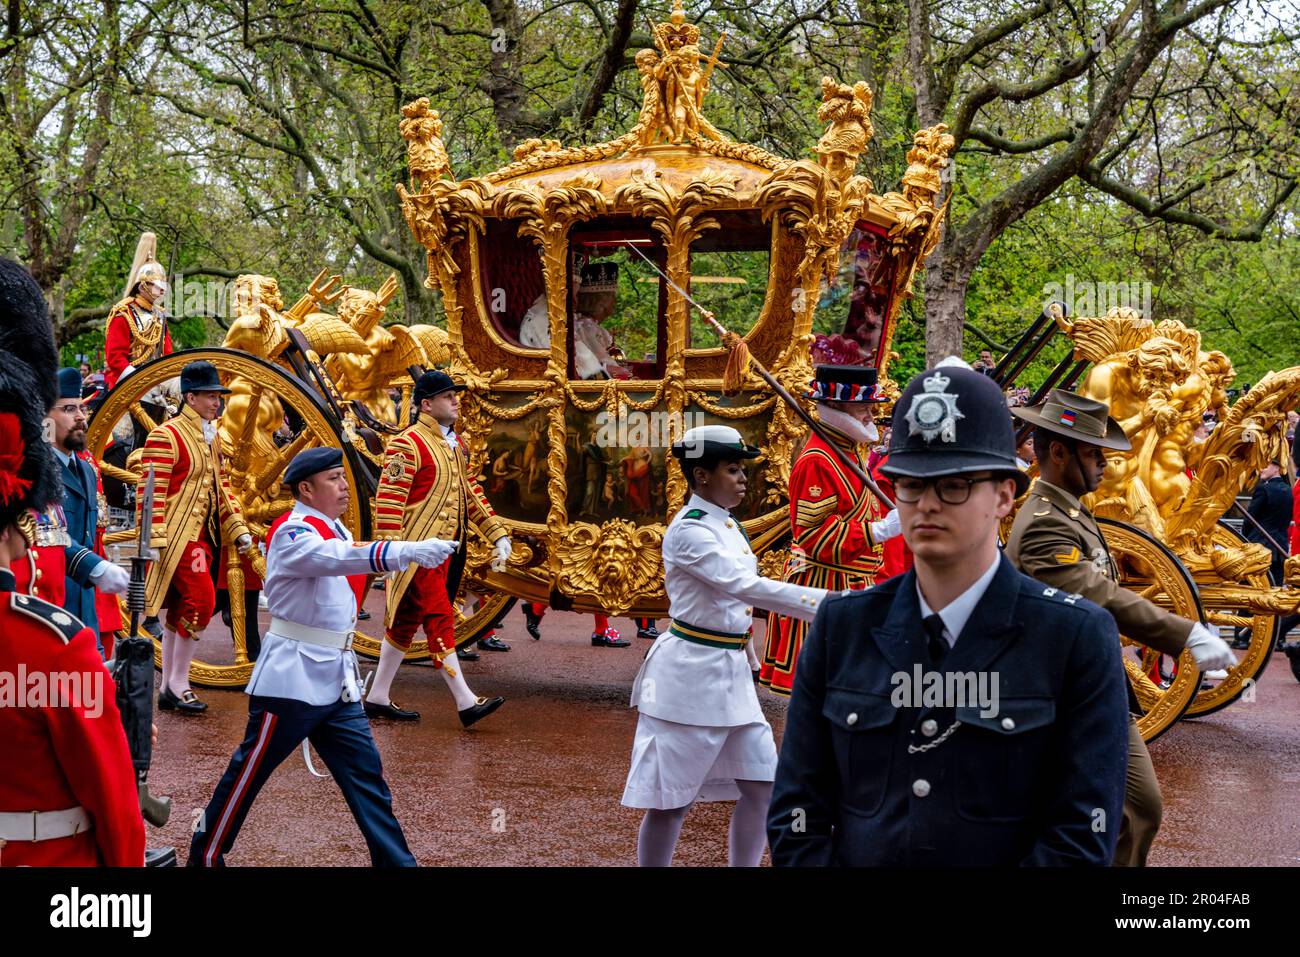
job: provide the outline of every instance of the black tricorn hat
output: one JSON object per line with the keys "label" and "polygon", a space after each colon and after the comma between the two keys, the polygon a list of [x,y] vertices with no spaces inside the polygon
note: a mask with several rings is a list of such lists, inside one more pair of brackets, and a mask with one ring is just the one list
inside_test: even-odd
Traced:
{"label": "black tricorn hat", "polygon": [[455,382],[450,375],[440,370],[430,370],[423,373],[416,382],[413,394],[413,402],[417,404],[425,398],[432,398],[446,391],[463,391],[466,387]]}
{"label": "black tricorn hat", "polygon": [[180,379],[180,390],[182,395],[192,392],[218,392],[227,394],[232,391],[221,384],[217,368],[210,362],[203,360],[187,363],[182,369]]}
{"label": "black tricorn hat", "polygon": [[880,470],[887,475],[925,478],[985,471],[1004,473],[1016,479],[1018,495],[1028,487],[1028,477],[1017,467],[1013,423],[1003,394],[994,381],[964,365],[940,365],[913,378],[895,405],[888,459]]}
{"label": "black tricorn hat", "polygon": [[1107,449],[1126,451],[1133,447],[1120,424],[1110,417],[1107,404],[1059,389],[1052,389],[1042,405],[1027,408],[1021,407],[1012,409],[1012,415],[1035,426],[1077,441]]}

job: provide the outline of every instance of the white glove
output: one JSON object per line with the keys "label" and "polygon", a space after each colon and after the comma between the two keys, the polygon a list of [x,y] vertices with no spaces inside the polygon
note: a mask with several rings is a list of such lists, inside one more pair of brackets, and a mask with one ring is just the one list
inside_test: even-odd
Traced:
{"label": "white glove", "polygon": [[118,377],[118,381],[120,381],[128,376],[136,370],[133,364],[130,364],[125,367]]}
{"label": "white glove", "polygon": [[437,568],[454,555],[459,547],[459,542],[434,538],[424,541],[407,543],[407,549],[406,560],[428,568]]}
{"label": "white glove", "polygon": [[491,563],[491,569],[498,572],[503,571],[512,553],[512,547],[510,539],[508,535],[503,535],[494,542],[494,557]]}
{"label": "white glove", "polygon": [[1186,643],[1186,648],[1191,651],[1198,667],[1204,671],[1232,668],[1237,664],[1237,660],[1230,647],[1225,641],[1198,622],[1193,624]]}
{"label": "white glove", "polygon": [[237,537],[235,543],[237,552],[242,555],[246,554],[251,550],[253,543],[251,535],[247,533],[243,533]]}
{"label": "white glove", "polygon": [[126,595],[130,584],[130,574],[110,561],[102,561],[90,575],[90,579],[98,590],[113,595]]}
{"label": "white glove", "polygon": [[871,536],[875,543],[879,544],[901,534],[901,522],[897,509],[891,509],[884,518],[870,524]]}

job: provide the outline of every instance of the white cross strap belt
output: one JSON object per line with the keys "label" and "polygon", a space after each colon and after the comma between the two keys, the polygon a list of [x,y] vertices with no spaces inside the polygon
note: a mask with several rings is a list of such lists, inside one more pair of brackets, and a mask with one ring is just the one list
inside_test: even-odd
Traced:
{"label": "white cross strap belt", "polygon": [[37,842],[71,836],[91,830],[94,822],[82,807],[78,806],[69,809],[50,811],[0,812],[0,840],[18,842]]}
{"label": "white cross strap belt", "polygon": [[352,647],[354,631],[338,632],[305,625],[279,618],[272,617],[269,632],[285,638],[334,649],[345,650]]}

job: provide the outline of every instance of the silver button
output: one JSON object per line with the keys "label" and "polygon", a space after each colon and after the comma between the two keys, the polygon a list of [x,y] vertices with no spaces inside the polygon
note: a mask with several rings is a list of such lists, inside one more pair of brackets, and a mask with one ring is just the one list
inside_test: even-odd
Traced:
{"label": "silver button", "polygon": [[931,789],[930,783],[924,779],[918,779],[913,782],[912,789],[913,793],[916,797],[923,798],[929,794]]}
{"label": "silver button", "polygon": [[1015,721],[1010,717],[1005,717],[1001,722],[1001,726],[1004,730],[1009,731],[1014,730],[1015,726]]}
{"label": "silver button", "polygon": [[850,713],[846,719],[847,724],[852,725],[856,724],[858,720],[858,713]]}
{"label": "silver button", "polygon": [[938,729],[937,722],[932,719],[927,719],[921,723],[921,731],[924,736],[931,737],[935,735]]}

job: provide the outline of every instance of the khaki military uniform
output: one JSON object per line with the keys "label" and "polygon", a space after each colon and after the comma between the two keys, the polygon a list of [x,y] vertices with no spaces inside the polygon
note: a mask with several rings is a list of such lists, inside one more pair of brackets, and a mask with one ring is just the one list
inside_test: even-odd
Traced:
{"label": "khaki military uniform", "polygon": [[[1006,547],[1006,555],[1022,572],[1053,587],[1079,594],[1110,611],[1121,634],[1166,654],[1176,656],[1182,652],[1193,623],[1166,611],[1117,583],[1118,571],[1094,517],[1074,496],[1039,478],[1017,515]],[[1144,866],[1162,816],[1162,798],[1147,749],[1135,722],[1130,725],[1128,774],[1122,825],[1115,860],[1116,866]],[[1131,710],[1137,701],[1130,692]]]}

